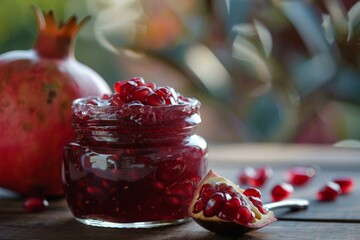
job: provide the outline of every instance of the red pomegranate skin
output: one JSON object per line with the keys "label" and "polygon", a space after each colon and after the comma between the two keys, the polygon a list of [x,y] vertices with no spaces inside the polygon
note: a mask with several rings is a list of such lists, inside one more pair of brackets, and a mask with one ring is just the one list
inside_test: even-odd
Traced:
{"label": "red pomegranate skin", "polygon": [[[104,80],[90,68],[76,61],[72,53],[72,47],[73,39],[83,22],[76,24],[76,18],[70,19],[68,23],[61,27],[56,26],[51,12],[44,16],[39,16],[38,10],[39,35],[34,49],[23,51],[13,51],[0,55],[0,150],[1,154],[0,163],[0,187],[6,188],[24,195],[63,196],[61,176],[62,156],[63,146],[73,139],[73,133],[71,125],[71,104],[74,99],[90,95],[98,96],[112,92]],[[45,24],[40,20],[45,20]]]}

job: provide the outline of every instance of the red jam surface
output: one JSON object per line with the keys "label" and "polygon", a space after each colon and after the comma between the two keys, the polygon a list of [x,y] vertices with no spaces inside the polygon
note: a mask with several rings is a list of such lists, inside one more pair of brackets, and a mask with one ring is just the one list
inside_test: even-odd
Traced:
{"label": "red jam surface", "polygon": [[[111,96],[82,98],[73,102],[73,125],[77,140],[65,146],[63,176],[64,188],[68,204],[75,217],[79,219],[89,219],[120,223],[130,223],[156,221],[168,221],[188,218],[188,207],[198,183],[207,171],[206,148],[205,140],[194,132],[196,127],[201,121],[199,113],[200,103],[194,99],[184,97],[170,89],[172,96],[160,93],[161,98],[153,97],[157,90],[166,88],[156,88],[153,84],[141,94],[134,94],[144,88],[133,88],[128,92],[122,91],[120,86],[135,85],[130,80],[115,84],[116,93]],[[135,87],[146,86],[143,81]]]}

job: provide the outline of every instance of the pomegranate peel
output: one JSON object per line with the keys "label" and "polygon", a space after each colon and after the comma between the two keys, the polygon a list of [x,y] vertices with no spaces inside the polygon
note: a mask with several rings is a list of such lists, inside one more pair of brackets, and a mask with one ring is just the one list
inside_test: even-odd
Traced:
{"label": "pomegranate peel", "polygon": [[[195,192],[194,197],[190,203],[189,212],[190,216],[201,226],[210,231],[222,234],[231,235],[241,234],[261,228],[277,220],[276,219],[272,211],[267,210],[262,204],[257,191],[255,196],[246,196],[243,189],[233,183],[229,180],[216,174],[214,171],[210,170],[206,176],[201,180]],[[257,198],[256,205],[249,199],[252,197]],[[254,191],[246,191],[250,193]]]}
{"label": "pomegranate peel", "polygon": [[36,49],[37,54],[43,57],[50,58],[61,58],[66,57],[70,54],[73,54],[72,49],[73,40],[77,33],[82,27],[90,19],[90,15],[84,18],[78,22],[77,17],[75,16],[70,17],[66,23],[60,23],[58,24],[55,18],[53,10],[48,11],[47,13],[42,11],[38,6],[34,5],[32,7],[35,13],[37,21],[39,32],[37,41],[34,48]]}

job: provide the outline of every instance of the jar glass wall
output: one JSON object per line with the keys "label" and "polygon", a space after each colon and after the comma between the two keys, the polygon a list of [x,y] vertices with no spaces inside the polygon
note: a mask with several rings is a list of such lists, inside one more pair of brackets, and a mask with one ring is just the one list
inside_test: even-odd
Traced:
{"label": "jar glass wall", "polygon": [[93,105],[85,98],[76,100],[73,105],[73,125],[76,136],[76,140],[65,147],[64,154],[63,180],[66,199],[71,210],[76,219],[86,224],[109,227],[153,227],[181,223],[188,219],[188,208],[197,184],[205,174],[207,170],[207,147],[204,139],[195,134],[196,126],[201,122],[199,112],[200,104],[197,100],[189,99],[188,104],[169,106],[151,106],[131,104],[113,107]]}

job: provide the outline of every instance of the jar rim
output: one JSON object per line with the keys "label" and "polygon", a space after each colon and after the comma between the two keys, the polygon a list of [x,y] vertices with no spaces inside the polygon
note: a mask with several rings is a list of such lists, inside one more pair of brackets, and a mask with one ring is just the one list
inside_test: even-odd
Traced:
{"label": "jar rim", "polygon": [[173,105],[154,106],[141,104],[142,103],[125,103],[120,106],[100,105],[101,106],[88,103],[88,99],[92,99],[95,97],[89,96],[90,97],[79,98],[73,101],[72,110],[75,121],[92,121],[90,120],[100,121],[104,120],[109,121],[134,122],[141,125],[151,125],[166,121],[179,120],[191,117],[194,115],[199,115],[199,110],[201,105],[200,101],[194,98],[185,98],[184,103]]}

